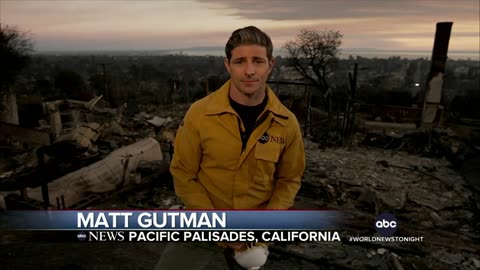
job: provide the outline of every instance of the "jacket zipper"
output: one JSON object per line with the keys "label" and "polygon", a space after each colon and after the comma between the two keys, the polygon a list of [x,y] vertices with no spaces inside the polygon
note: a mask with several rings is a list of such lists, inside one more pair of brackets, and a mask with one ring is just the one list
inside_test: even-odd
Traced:
{"label": "jacket zipper", "polygon": [[[242,146],[241,153],[245,150],[248,140],[251,135],[252,134],[247,134],[245,130],[244,132],[242,129],[241,119],[237,116],[237,118],[238,126],[242,142]],[[262,115],[256,122],[251,132],[252,133],[260,124],[264,122],[268,115],[268,111],[262,114]]]}
{"label": "jacket zipper", "polygon": [[243,152],[246,146],[246,141],[247,143],[248,139],[246,135],[246,130],[245,132],[242,128],[242,125],[241,120],[239,116],[236,116],[238,125],[238,128],[240,133],[242,144],[241,154]]}

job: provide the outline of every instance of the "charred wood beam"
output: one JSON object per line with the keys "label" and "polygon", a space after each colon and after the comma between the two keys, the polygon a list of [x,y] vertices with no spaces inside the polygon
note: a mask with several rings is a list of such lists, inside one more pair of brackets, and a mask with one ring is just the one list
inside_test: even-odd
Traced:
{"label": "charred wood beam", "polygon": [[443,79],[447,59],[447,55],[452,26],[453,22],[441,22],[436,24],[436,30],[434,44],[432,54],[431,66],[426,85],[424,105],[424,109],[422,117],[422,125],[428,127],[436,126],[439,120],[439,116],[438,112],[440,108],[442,92]]}

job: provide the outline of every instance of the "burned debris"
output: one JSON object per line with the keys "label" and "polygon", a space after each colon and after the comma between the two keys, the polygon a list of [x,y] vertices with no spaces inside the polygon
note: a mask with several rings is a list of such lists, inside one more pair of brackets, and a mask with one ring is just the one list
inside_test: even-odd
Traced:
{"label": "burned debris", "polygon": [[[30,129],[4,124],[3,140],[11,143],[4,146],[0,188],[3,192],[2,197],[8,209],[10,204],[15,207],[58,209],[78,209],[79,205],[85,206],[84,198],[90,196],[95,199],[102,194],[117,191],[131,183],[139,183],[141,179],[139,169],[147,163],[167,164],[160,166],[162,175],[168,171],[168,161],[171,155],[174,130],[179,123],[180,115],[173,115],[162,119],[153,112],[151,116],[143,112],[130,116],[124,115],[124,107],[113,109],[105,106],[97,107],[102,97],[98,97],[88,102],[66,100],[44,103],[46,109],[46,119],[39,121],[42,125],[49,119],[50,125]],[[48,140],[39,140],[36,133],[48,134]],[[71,116],[67,121],[61,122],[60,114]],[[158,174],[157,171],[150,170],[150,174]],[[27,132],[17,132],[19,128]],[[148,170],[143,169],[143,177]]]}

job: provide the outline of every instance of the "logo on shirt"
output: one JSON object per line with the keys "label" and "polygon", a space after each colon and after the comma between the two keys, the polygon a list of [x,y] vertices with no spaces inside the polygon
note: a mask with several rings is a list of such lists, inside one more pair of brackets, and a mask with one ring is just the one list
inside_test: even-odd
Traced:
{"label": "logo on shirt", "polygon": [[258,141],[263,144],[267,143],[270,139],[270,136],[265,132],[260,138]]}
{"label": "logo on shirt", "polygon": [[268,142],[273,142],[279,144],[285,144],[285,138],[277,136],[271,136],[267,133],[266,132],[259,138],[258,142],[262,144],[264,144]]}

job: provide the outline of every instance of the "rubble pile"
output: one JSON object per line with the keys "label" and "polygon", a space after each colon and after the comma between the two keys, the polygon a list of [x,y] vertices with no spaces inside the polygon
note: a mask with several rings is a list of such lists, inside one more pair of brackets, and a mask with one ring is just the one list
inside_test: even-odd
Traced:
{"label": "rubble pile", "polygon": [[452,163],[445,158],[432,158],[389,149],[369,148],[360,145],[347,148],[328,148],[322,151],[316,143],[306,141],[307,165],[302,187],[298,200],[309,200],[310,204],[303,202],[302,208],[309,206],[317,208],[337,209],[345,212],[351,217],[342,228],[346,228],[344,240],[351,236],[375,236],[374,223],[376,216],[383,212],[393,213],[399,221],[399,229],[396,235],[405,236],[424,236],[422,243],[363,243],[345,241],[338,245],[318,243],[288,245],[287,249],[294,251],[311,260],[318,260],[328,258],[328,264],[344,269],[454,269],[478,269],[480,261],[478,254],[480,247],[480,194],[471,187],[453,167]]}
{"label": "rubble pile", "polygon": [[[148,162],[169,162],[175,132],[188,106],[163,107],[148,106],[148,112],[140,111],[126,110],[126,105],[113,109],[108,107],[108,103],[102,102],[101,97],[97,97],[88,102],[72,100],[63,100],[45,103],[44,106],[49,115],[39,121],[40,126],[35,131],[51,131],[55,137],[50,144],[43,145],[31,144],[31,138],[27,136],[3,137],[4,141],[0,157],[2,160],[0,170],[0,200],[4,209],[6,204],[3,199],[7,194],[15,201],[22,201],[27,203],[17,207],[44,208],[49,201],[50,207],[69,208],[83,206],[87,204],[78,204],[90,193],[102,193],[115,191],[130,183],[141,183],[139,179],[130,181],[130,178],[146,177],[145,169],[142,174],[136,173],[137,167]],[[143,157],[148,151],[142,152],[140,156],[134,153],[139,143],[145,146],[145,142],[153,146],[158,145],[158,149],[147,158]],[[51,198],[46,197],[42,191],[46,183]],[[168,166],[160,164],[162,174],[167,172]],[[141,158],[142,164],[139,159],[129,163],[137,156]],[[27,133],[33,129],[22,128]],[[38,203],[44,200],[45,206]],[[99,168],[104,173],[99,173]]]}

